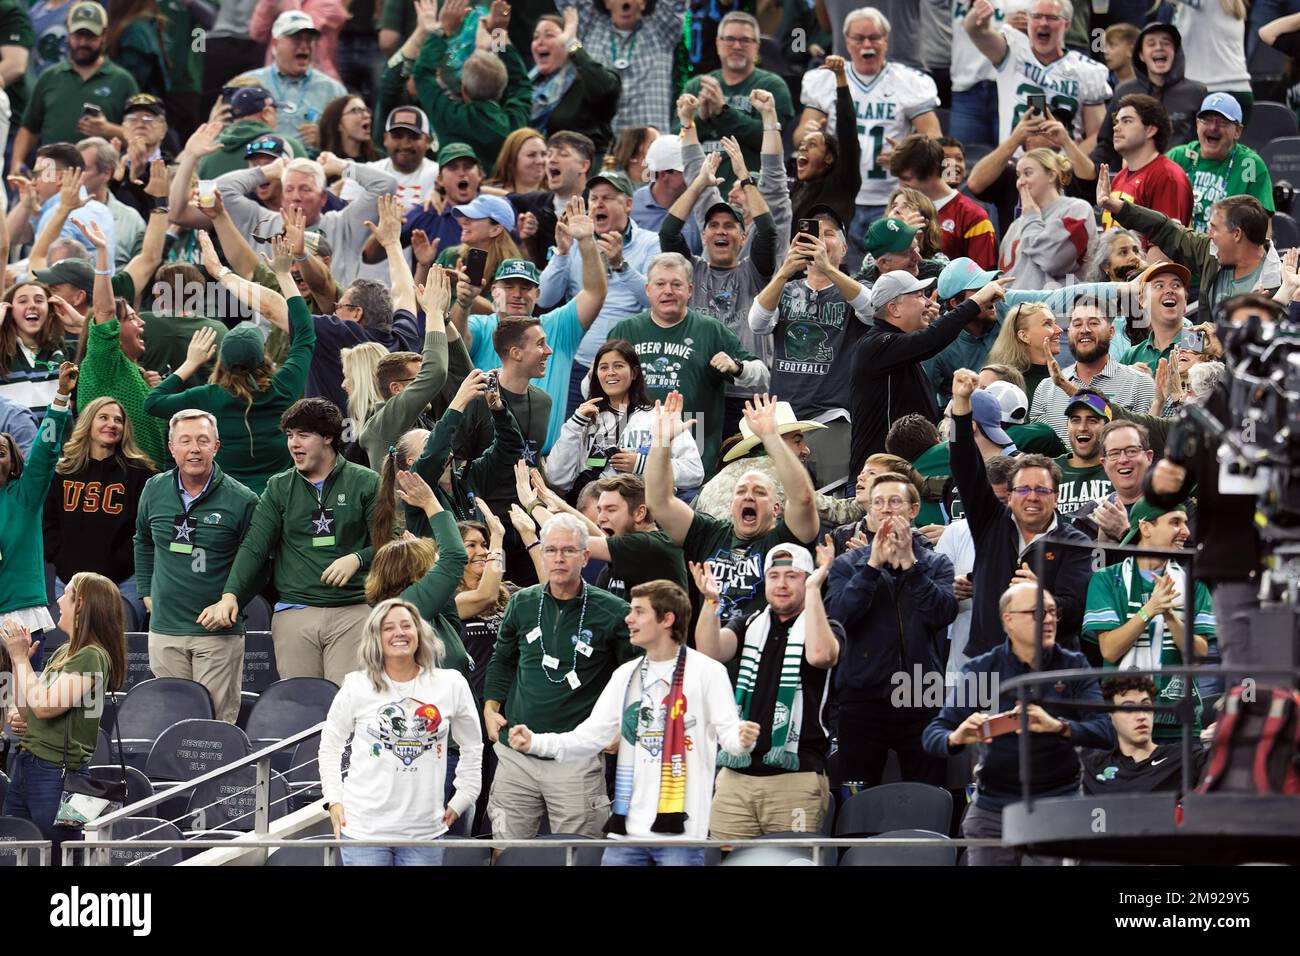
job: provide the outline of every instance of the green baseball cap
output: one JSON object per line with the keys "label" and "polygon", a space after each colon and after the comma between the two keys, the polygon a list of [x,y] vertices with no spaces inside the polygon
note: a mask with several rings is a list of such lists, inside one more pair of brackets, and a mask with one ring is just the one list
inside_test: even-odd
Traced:
{"label": "green baseball cap", "polygon": [[51,286],[63,283],[68,283],[92,296],[94,287],[94,269],[89,261],[75,258],[68,258],[59,261],[45,269],[32,271],[36,280]]}
{"label": "green baseball cap", "polygon": [[876,220],[867,230],[865,240],[865,249],[873,256],[901,252],[909,248],[919,228],[911,226],[897,218],[887,217]]}
{"label": "green baseball cap", "polygon": [[605,171],[592,176],[587,182],[586,186],[589,191],[597,183],[604,182],[620,192],[630,197],[635,194],[635,187],[626,174],[618,171]]}
{"label": "green baseball cap", "polygon": [[1129,512],[1130,522],[1130,529],[1120,543],[1126,545],[1133,543],[1140,536],[1140,521],[1153,522],[1159,518],[1173,511],[1186,512],[1186,504],[1180,504],[1172,508],[1162,508],[1148,502],[1146,498],[1142,496],[1132,507]]}
{"label": "green baseball cap", "polygon": [[440,149],[437,155],[437,161],[440,167],[462,158],[469,158],[478,164],[479,160],[473,148],[464,143],[453,142],[445,145]]}
{"label": "green baseball cap", "polygon": [[265,343],[261,330],[251,323],[241,323],[223,337],[220,352],[221,363],[228,368],[243,368],[249,370],[256,369],[263,363],[265,356]]}
{"label": "green baseball cap", "polygon": [[512,278],[522,278],[540,286],[540,275],[539,271],[534,263],[525,259],[506,259],[499,266],[494,276],[494,281]]}
{"label": "green baseball cap", "polygon": [[103,6],[95,2],[80,2],[73,5],[68,14],[67,21],[67,28],[70,33],[85,30],[99,36],[103,34],[107,28],[107,15]]}

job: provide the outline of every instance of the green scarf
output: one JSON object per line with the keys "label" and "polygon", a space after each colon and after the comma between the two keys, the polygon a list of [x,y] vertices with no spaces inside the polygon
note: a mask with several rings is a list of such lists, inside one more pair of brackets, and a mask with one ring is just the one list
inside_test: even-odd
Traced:
{"label": "green scarf", "polygon": [[[776,699],[771,718],[771,744],[763,759],[764,764],[788,771],[799,771],[798,751],[803,704],[800,672],[803,656],[805,636],[803,615],[801,613],[791,626],[786,645]],[[741,720],[755,719],[750,712],[761,657],[771,626],[772,616],[770,606],[751,620],[746,632],[737,681],[736,698]],[[736,769],[751,766],[751,754],[733,755],[720,748],[716,765]]]}

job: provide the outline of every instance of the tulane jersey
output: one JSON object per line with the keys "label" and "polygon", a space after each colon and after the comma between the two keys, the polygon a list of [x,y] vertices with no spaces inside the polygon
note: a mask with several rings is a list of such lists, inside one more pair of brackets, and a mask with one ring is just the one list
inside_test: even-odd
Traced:
{"label": "tulane jersey", "polygon": [[1104,105],[1112,94],[1106,66],[1072,50],[1048,64],[1042,64],[1033,53],[1029,38],[1019,31],[1003,25],[1000,29],[1008,44],[1008,53],[996,68],[1001,139],[1008,139],[1028,106],[1028,95],[1045,94],[1047,108],[1073,129],[1074,137],[1077,141],[1083,137],[1082,113],[1084,106]]}
{"label": "tulane jersey", "polygon": [[[939,100],[935,83],[927,74],[893,62],[887,62],[883,70],[874,76],[862,77],[851,65],[846,67],[849,87],[857,118],[857,127],[861,148],[861,186],[855,202],[860,206],[883,206],[899,181],[876,158],[891,149],[886,139],[900,140],[910,133],[913,119],[938,108]],[[835,129],[836,78],[831,71],[819,69],[808,72],[803,77],[801,98],[804,105],[828,114],[828,129]]]}

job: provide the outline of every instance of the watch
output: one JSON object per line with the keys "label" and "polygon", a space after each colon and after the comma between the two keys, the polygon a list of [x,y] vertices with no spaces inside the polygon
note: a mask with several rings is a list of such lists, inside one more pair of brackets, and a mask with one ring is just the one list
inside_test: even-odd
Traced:
{"label": "watch", "polygon": [[1068,721],[1061,718],[1058,718],[1062,728],[1057,733],[1067,739],[1072,739],[1072,730]]}
{"label": "watch", "polygon": [[743,181],[744,184],[755,188],[759,188],[760,182],[759,176],[751,171]]}
{"label": "watch", "polygon": [[583,48],[581,41],[576,38],[566,47],[566,50],[570,55]]}

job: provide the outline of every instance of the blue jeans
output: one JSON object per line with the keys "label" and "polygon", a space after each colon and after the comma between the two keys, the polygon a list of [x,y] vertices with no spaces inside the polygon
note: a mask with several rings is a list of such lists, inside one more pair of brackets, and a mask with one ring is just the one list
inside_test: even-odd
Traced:
{"label": "blue jeans", "polygon": [[[441,866],[444,850],[439,847],[385,847],[377,846],[355,847],[342,846],[341,851],[343,866]],[[343,840],[351,839],[344,834]]]}
{"label": "blue jeans", "polygon": [[705,866],[704,848],[678,847],[632,847],[612,846],[604,849],[601,866]]}
{"label": "blue jeans", "polygon": [[953,92],[948,134],[965,145],[978,143],[993,146],[998,143],[998,106],[996,81],[987,80],[978,82],[968,90]]}
{"label": "blue jeans", "polygon": [[[60,860],[59,846],[63,840],[81,840],[82,829],[54,825],[63,792],[63,770],[59,765],[38,757],[24,749],[16,749],[10,760],[10,782],[3,805],[3,815],[28,819],[39,827],[44,837],[53,843],[53,859],[56,866]],[[87,770],[68,771],[88,776]]]}

